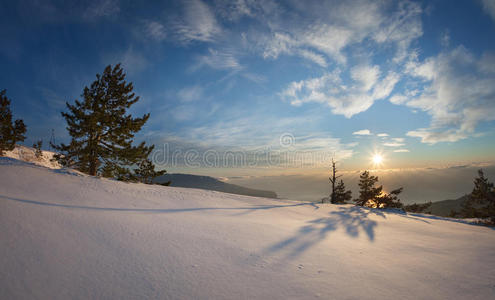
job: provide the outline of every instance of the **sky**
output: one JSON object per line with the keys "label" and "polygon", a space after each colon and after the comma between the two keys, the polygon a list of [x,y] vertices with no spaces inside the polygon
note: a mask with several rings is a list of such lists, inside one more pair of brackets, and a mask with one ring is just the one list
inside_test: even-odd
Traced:
{"label": "sky", "polygon": [[[288,176],[307,176],[308,181],[326,176],[332,156],[338,163],[339,170],[350,173],[366,169],[378,171],[444,169],[462,167],[466,170],[495,164],[495,0],[423,1],[252,1],[203,1],[199,0],[151,2],[107,0],[97,1],[21,1],[0,1],[0,89],[7,89],[15,117],[24,119],[28,129],[26,145],[43,138],[46,149],[53,128],[56,142],[65,142],[69,139],[61,113],[65,108],[65,102],[72,103],[107,65],[121,63],[141,100],[131,108],[134,115],[151,114],[149,121],[136,137],[156,146],[153,158],[157,165],[169,171],[216,176],[254,186],[269,177],[281,182]],[[384,161],[379,165],[371,163],[374,154],[380,154]],[[281,190],[281,184],[274,184],[273,189]]]}

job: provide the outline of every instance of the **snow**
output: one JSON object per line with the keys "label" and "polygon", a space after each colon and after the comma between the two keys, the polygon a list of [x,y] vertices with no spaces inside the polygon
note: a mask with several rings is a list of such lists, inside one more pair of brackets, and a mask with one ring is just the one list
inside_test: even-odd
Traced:
{"label": "snow", "polygon": [[68,170],[56,170],[9,158],[0,158],[0,299],[129,299],[146,298],[169,299],[469,299],[489,299],[495,296],[495,231],[491,228],[466,224],[431,216],[400,213],[353,207],[251,197],[201,190],[126,183],[92,177]]}
{"label": "snow", "polygon": [[56,153],[50,151],[42,150],[42,156],[38,158],[35,154],[35,149],[33,148],[20,145],[16,145],[12,151],[5,151],[4,156],[24,161],[33,163],[37,165],[43,166],[48,168],[55,169],[61,168],[60,164],[56,161],[52,161],[53,155]]}

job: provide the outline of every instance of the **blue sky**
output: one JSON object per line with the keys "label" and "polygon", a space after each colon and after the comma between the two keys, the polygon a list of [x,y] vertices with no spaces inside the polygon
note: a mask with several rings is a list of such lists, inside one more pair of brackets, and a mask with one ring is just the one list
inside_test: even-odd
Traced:
{"label": "blue sky", "polygon": [[[162,161],[167,170],[228,176],[280,172],[304,173],[327,168],[329,159],[334,155],[345,170],[370,169],[370,157],[377,151],[384,156],[383,168],[410,168],[444,165],[493,163],[495,156],[495,1],[282,1],[179,1],[151,2],[106,0],[82,3],[66,1],[0,1],[0,32],[2,39],[0,50],[0,88],[6,88],[16,116],[24,119],[28,126],[28,145],[39,138],[49,141],[51,129],[55,129],[57,141],[67,141],[65,123],[59,113],[65,109],[65,101],[73,102],[106,65],[121,62],[141,99],[131,110],[135,114],[151,113],[150,120],[138,137],[156,145],[169,154],[178,153],[180,164]],[[205,153],[224,154],[229,151],[242,152],[252,164],[226,166],[219,162],[204,165]],[[202,158],[203,163],[184,165],[184,161]],[[268,162],[267,153],[276,158]]]}

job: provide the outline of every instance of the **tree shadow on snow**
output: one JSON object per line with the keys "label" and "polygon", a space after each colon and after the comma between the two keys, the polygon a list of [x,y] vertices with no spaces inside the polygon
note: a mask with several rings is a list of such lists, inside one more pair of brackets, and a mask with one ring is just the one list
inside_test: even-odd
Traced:
{"label": "tree shadow on snow", "polygon": [[287,257],[293,258],[298,256],[311,247],[326,239],[331,232],[341,228],[345,231],[347,235],[353,238],[357,238],[361,234],[365,234],[369,241],[373,242],[375,238],[375,229],[377,222],[369,218],[370,215],[375,215],[385,219],[386,215],[382,211],[358,207],[339,207],[339,210],[330,212],[328,217],[317,218],[308,222],[305,226],[301,227],[295,235],[271,246],[264,253],[272,253],[282,251],[288,251]]}

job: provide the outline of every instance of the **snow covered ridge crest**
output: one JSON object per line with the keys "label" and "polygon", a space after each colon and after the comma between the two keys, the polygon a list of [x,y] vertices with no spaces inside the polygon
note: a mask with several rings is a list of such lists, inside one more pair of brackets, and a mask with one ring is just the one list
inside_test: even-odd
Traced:
{"label": "snow covered ridge crest", "polygon": [[42,154],[41,157],[36,157],[34,148],[28,147],[21,145],[17,145],[12,151],[5,151],[4,156],[22,161],[29,162],[34,164],[52,169],[60,169],[63,167],[56,161],[52,161],[53,157],[56,153],[51,151],[42,150]]}

